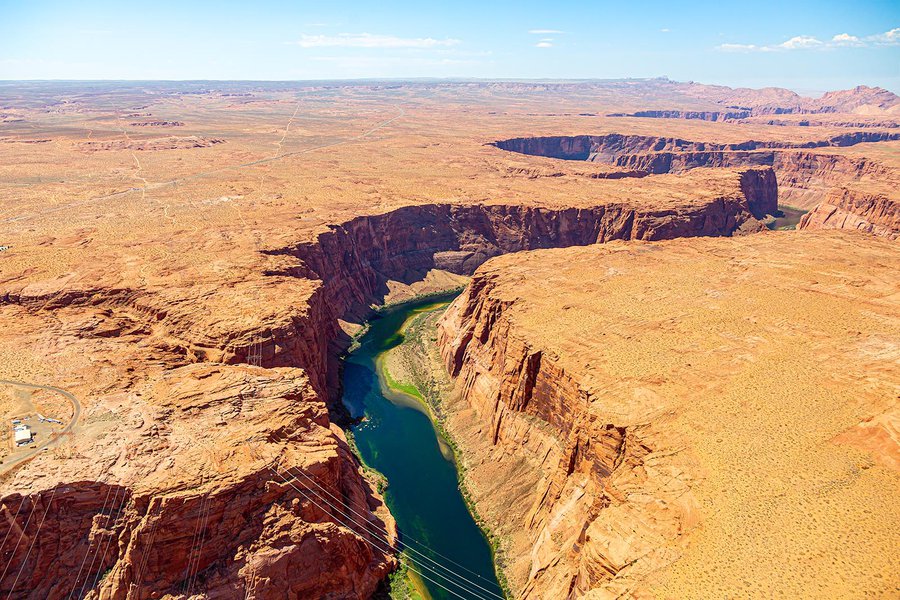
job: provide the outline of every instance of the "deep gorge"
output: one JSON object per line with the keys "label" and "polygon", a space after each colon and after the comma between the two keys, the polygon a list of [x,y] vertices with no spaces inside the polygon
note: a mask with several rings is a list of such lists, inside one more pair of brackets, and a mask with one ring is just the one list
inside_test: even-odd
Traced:
{"label": "deep gorge", "polygon": [[[280,411],[301,400],[308,408],[290,415],[275,431],[325,436],[332,424],[321,398],[334,407],[340,390],[338,358],[350,340],[339,324],[340,318],[360,322],[368,316],[370,304],[382,301],[388,280],[413,281],[431,267],[469,275],[491,256],[524,250],[594,244],[615,240],[658,240],[689,236],[726,236],[755,221],[754,216],[777,209],[777,186],[771,169],[749,169],[741,173],[736,193],[687,210],[643,210],[616,203],[583,208],[554,209],[504,205],[431,205],[406,207],[386,214],[360,217],[330,228],[315,240],[268,252],[293,261],[292,266],[265,274],[274,278],[303,278],[319,282],[302,310],[280,316],[263,330],[234,330],[214,339],[208,336],[203,323],[195,323],[176,306],[166,306],[153,295],[133,290],[93,290],[71,293],[49,305],[45,296],[10,295],[3,299],[29,310],[55,310],[61,308],[133,307],[135,317],[169,331],[168,343],[183,343],[184,348],[165,347],[173,372],[207,383],[221,377],[249,377],[248,363],[258,362],[263,368],[300,367],[309,379],[307,391],[285,387],[278,377],[262,385],[274,395],[264,405]],[[300,510],[295,493],[265,469],[246,473],[236,481],[204,491],[187,488],[168,498],[122,487],[114,510],[105,506],[109,486],[89,481],[65,486],[72,499],[47,515],[51,539],[30,555],[33,572],[50,572],[48,564],[78,564],[95,545],[85,540],[108,540],[98,573],[110,573],[97,581],[109,598],[144,598],[143,589],[184,590],[198,582],[207,589],[222,589],[264,576],[228,559],[262,536],[274,535],[246,517],[274,512],[286,520],[292,514],[320,528],[333,518],[312,507]],[[318,576],[304,577],[310,591],[329,584],[347,590],[358,580],[363,598],[392,565],[390,559],[368,547],[363,538],[345,531],[320,550],[325,564],[335,564],[352,557],[341,579],[328,583]],[[354,511],[373,512],[379,503],[366,492],[367,484],[356,474],[357,464],[344,443],[334,438],[336,451],[326,468],[307,472],[333,494],[345,498]],[[188,550],[191,535],[153,540],[153,531],[173,519],[204,532],[206,551],[198,558]],[[81,584],[76,569],[59,570],[57,579],[32,580],[31,587],[50,598]],[[48,489],[32,501],[47,510]],[[138,566],[148,562],[155,565],[152,573]],[[205,526],[211,512],[216,526]],[[195,418],[215,418],[200,411]]]}

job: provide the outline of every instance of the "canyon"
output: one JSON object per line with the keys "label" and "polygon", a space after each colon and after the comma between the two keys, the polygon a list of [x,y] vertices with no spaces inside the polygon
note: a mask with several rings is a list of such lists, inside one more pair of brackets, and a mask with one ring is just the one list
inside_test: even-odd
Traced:
{"label": "canyon", "polygon": [[[800,227],[856,228],[896,238],[898,220],[896,189],[900,176],[893,163],[886,164],[866,158],[808,151],[821,148],[847,147],[876,142],[894,142],[900,139],[900,134],[888,132],[855,132],[825,139],[799,143],[782,141],[757,142],[753,141],[725,144],[689,141],[684,139],[618,135],[517,138],[495,142],[498,148],[524,154],[568,160],[581,160],[612,165],[635,177],[665,173],[682,173],[693,168],[752,167],[771,167],[777,175],[780,201],[784,205],[810,210],[817,216],[804,220]],[[843,197],[844,201],[837,201],[843,214],[850,213],[851,218],[835,218],[835,207],[826,200],[837,196]],[[854,193],[846,186],[857,186],[864,181],[867,194]],[[853,196],[855,201],[846,201],[847,196]],[[877,190],[885,190],[883,194],[871,193]]]}
{"label": "canyon", "polygon": [[[788,597],[890,596],[896,571],[897,515],[890,500],[898,482],[897,405],[897,270],[900,258],[895,244],[841,232],[777,233],[743,237],[596,246],[504,256],[483,265],[440,323],[438,345],[457,386],[448,421],[462,448],[469,489],[490,526],[508,536],[508,571],[520,598],[705,597],[767,594]],[[524,487],[499,483],[533,481]]]}
{"label": "canyon", "polygon": [[[508,499],[478,488],[479,468],[471,467],[476,507],[496,528],[514,559],[505,570],[517,598],[574,597],[649,590],[651,573],[673,565],[709,509],[692,488],[702,477],[690,450],[670,462],[664,410],[645,423],[584,410],[583,371],[568,370],[546,351],[534,351],[507,319],[509,306],[494,301],[488,275],[555,247],[608,247],[636,261],[674,246],[676,263],[693,246],[719,252],[706,237],[726,238],[777,263],[801,247],[808,258],[819,245],[836,261],[842,243],[865,262],[892,261],[897,230],[895,132],[679,120],[673,136],[658,136],[658,119],[594,118],[590,137],[576,133],[584,124],[564,114],[604,114],[635,102],[617,83],[577,85],[472,84],[330,85],[299,90],[287,84],[153,84],[136,91],[34,86],[0,133],[15,143],[51,139],[53,144],[3,143],[0,241],[10,248],[0,256],[0,378],[57,385],[79,397],[85,411],[71,434],[18,468],[0,472],[0,533],[3,537],[0,590],[11,597],[153,598],[157,597],[366,598],[384,591],[386,576],[398,566],[398,532],[378,490],[385,482],[362,465],[343,429],[348,415],[340,404],[340,358],[375,306],[415,289],[432,274],[477,275],[442,323],[439,342],[471,422],[459,429],[464,458],[502,454],[501,464],[523,495],[511,522],[495,515]],[[781,203],[809,209],[797,232],[764,233]],[[121,129],[120,115],[139,115],[150,123],[179,123],[183,138]],[[634,392],[638,406],[661,406],[659,392]],[[499,91],[522,93],[522,104],[509,111]],[[491,363],[506,337],[510,363]],[[623,527],[649,518],[655,522],[625,536]],[[59,92],[76,100],[57,104]]]}

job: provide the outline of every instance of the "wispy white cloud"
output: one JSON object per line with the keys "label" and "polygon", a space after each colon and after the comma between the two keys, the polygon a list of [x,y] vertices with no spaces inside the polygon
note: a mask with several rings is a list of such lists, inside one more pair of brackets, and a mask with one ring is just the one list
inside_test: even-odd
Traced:
{"label": "wispy white cloud", "polygon": [[354,34],[350,33],[340,33],[336,35],[314,35],[302,34],[299,40],[290,43],[305,48],[339,47],[354,48],[388,48],[392,49],[403,48],[431,48],[455,46],[459,44],[460,40],[451,38],[437,39],[428,37],[422,38],[404,38],[396,36],[365,33]]}
{"label": "wispy white cloud", "polygon": [[823,42],[811,36],[802,35],[800,36],[796,36],[782,43],[777,45],[777,47],[787,50],[806,49],[814,49],[819,48],[825,45]]}
{"label": "wispy white cloud", "polygon": [[742,52],[765,51],[771,51],[772,47],[759,46],[752,44],[722,43],[716,47],[719,50],[725,52]]}
{"label": "wispy white cloud", "polygon": [[900,45],[900,28],[895,28],[883,33],[869,36],[865,39],[877,45]]}
{"label": "wispy white cloud", "polygon": [[667,33],[671,31],[669,28],[662,28],[661,27],[660,32],[665,33]]}
{"label": "wispy white cloud", "polygon": [[769,45],[730,43],[723,43],[716,47],[719,51],[728,52],[771,52],[801,50],[822,50],[851,47],[894,46],[900,45],[900,28],[895,28],[886,32],[862,37],[851,35],[847,33],[836,34],[829,40],[823,41],[812,36],[804,35],[795,36],[779,44]]}
{"label": "wispy white cloud", "polygon": [[834,35],[831,41],[831,43],[837,46],[843,46],[860,47],[866,44],[856,36],[845,33]]}
{"label": "wispy white cloud", "polygon": [[550,41],[544,41],[542,40],[535,44],[535,47],[540,48],[549,48],[553,47],[553,43]]}
{"label": "wispy white cloud", "polygon": [[560,34],[564,33],[563,31],[554,29],[532,29],[527,32],[530,34],[539,35],[556,34]]}

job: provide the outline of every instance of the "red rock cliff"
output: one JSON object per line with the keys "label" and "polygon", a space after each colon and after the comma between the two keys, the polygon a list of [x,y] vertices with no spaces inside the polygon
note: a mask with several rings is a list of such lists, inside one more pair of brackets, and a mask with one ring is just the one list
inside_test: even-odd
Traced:
{"label": "red rock cliff", "polygon": [[801,218],[799,229],[811,230],[816,229],[844,229],[857,230],[892,239],[900,239],[900,203],[883,194],[859,192],[843,188],[829,194],[827,199]]}
{"label": "red rock cliff", "polygon": [[[388,546],[395,540],[394,523],[381,500],[360,476],[359,467],[339,429],[329,423],[328,414],[298,370],[221,365],[190,365],[169,371],[153,385],[159,398],[120,447],[126,459],[101,452],[88,458],[74,453],[64,464],[48,465],[45,477],[70,480],[27,496],[13,493],[5,496],[0,536],[22,542],[4,546],[3,563],[9,567],[0,580],[0,589],[10,598],[99,598],[115,600],[202,595],[209,598],[310,598],[315,597],[368,598],[395,564]],[[70,469],[95,470],[80,463],[85,459],[100,467],[101,478],[72,478]],[[22,472],[16,487],[28,487],[29,472]],[[353,513],[353,523],[340,513]]]}
{"label": "red rock cliff", "polygon": [[[106,599],[144,599],[152,591],[181,598],[200,592],[212,597],[308,597],[367,598],[395,563],[383,541],[392,538],[393,522],[348,448],[341,432],[330,422],[323,398],[337,391],[337,355],[348,340],[338,319],[360,317],[385,294],[387,280],[409,280],[434,267],[468,274],[493,255],[529,249],[593,244],[619,239],[657,240],[688,236],[728,236],[744,225],[758,225],[752,214],[775,206],[776,184],[771,169],[738,172],[731,191],[709,201],[687,202],[668,209],[643,209],[619,203],[560,209],[500,204],[409,207],[332,226],[310,242],[270,251],[275,267],[260,281],[238,282],[226,288],[194,282],[190,287],[141,290],[66,287],[57,292],[35,287],[6,288],[2,304],[54,322],[61,313],[58,335],[74,341],[99,362],[119,371],[114,388],[94,390],[90,417],[110,424],[105,443],[95,448],[82,447],[75,437],[70,460],[39,459],[12,479],[8,489],[40,489],[28,496],[6,493],[0,535],[21,531],[22,545],[4,547],[4,562],[22,567],[0,577],[0,588],[15,597],[61,598],[71,593]],[[620,459],[617,447],[631,434],[612,428],[589,446],[555,457],[578,469],[612,469]],[[555,417],[560,428],[583,430],[576,407],[562,403]],[[315,504],[326,493],[341,511],[365,516],[364,522],[347,524],[339,511]],[[547,513],[538,511],[534,523],[545,522]]]}
{"label": "red rock cliff", "polygon": [[520,457],[538,483],[511,501],[525,509],[523,522],[508,523],[509,515],[521,512],[507,511],[490,524],[500,530],[514,529],[514,553],[505,564],[519,599],[572,598],[601,587],[609,594],[630,592],[632,578],[667,564],[673,559],[659,541],[676,539],[690,510],[686,483],[670,476],[672,468],[650,440],[647,425],[611,415],[602,418],[590,411],[592,399],[581,383],[558,365],[558,357],[535,349],[511,327],[508,313],[514,305],[492,295],[492,274],[479,272],[465,292],[454,302],[440,323],[438,343],[450,374],[457,379],[457,391],[483,424],[479,435],[489,439],[491,456]]}

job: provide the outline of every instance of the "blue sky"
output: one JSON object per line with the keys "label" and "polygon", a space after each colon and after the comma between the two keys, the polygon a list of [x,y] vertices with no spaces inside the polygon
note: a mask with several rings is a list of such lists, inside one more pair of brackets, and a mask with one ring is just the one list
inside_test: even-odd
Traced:
{"label": "blue sky", "polygon": [[900,2],[795,1],[709,2],[611,2],[458,0],[454,2],[285,2],[258,0],[250,2],[162,1],[138,3],[84,0],[63,2],[0,0],[0,79],[277,79],[455,77],[500,78],[603,78],[668,76],[673,79],[758,87],[774,85],[805,91],[844,88],[859,84],[878,85],[900,92]]}

